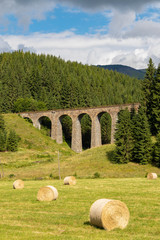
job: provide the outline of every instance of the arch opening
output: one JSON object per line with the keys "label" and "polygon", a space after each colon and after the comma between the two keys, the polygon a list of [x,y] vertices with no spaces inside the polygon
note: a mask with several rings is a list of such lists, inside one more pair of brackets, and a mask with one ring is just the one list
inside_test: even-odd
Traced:
{"label": "arch opening", "polygon": [[81,125],[82,142],[82,149],[85,150],[91,148],[91,130],[92,122],[90,116],[87,114],[81,114],[79,117]]}
{"label": "arch opening", "polygon": [[102,145],[106,144],[110,144],[111,142],[111,124],[112,122],[110,114],[106,112],[102,112],[98,114],[99,122],[100,120],[101,130],[101,139]]}
{"label": "arch opening", "polygon": [[47,116],[43,116],[41,117],[40,117],[38,121],[40,125],[40,129],[43,134],[51,137],[51,124],[52,126],[51,121]]}
{"label": "arch opening", "polygon": [[62,127],[63,141],[65,141],[68,145],[70,147],[71,147],[72,135],[72,121],[71,117],[67,115],[64,115],[60,117],[60,121],[62,125]]}

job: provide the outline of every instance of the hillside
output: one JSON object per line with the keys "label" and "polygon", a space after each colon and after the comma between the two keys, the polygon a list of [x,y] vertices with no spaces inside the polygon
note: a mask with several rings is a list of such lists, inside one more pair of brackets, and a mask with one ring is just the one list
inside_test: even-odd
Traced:
{"label": "hillside", "polygon": [[142,69],[138,70],[128,66],[122,65],[98,65],[98,67],[110,70],[117,71],[117,72],[125,74],[138,79],[143,79],[145,75],[145,69]]}
{"label": "hillside", "polygon": [[59,145],[54,142],[50,137],[43,135],[41,131],[35,128],[29,123],[16,114],[4,114],[5,119],[7,127],[15,130],[21,139],[18,152],[0,152],[1,168],[1,175],[3,166],[4,177],[8,179],[22,178],[23,179],[43,179],[58,178],[58,151],[60,161],[61,177],[63,178],[67,175],[74,175],[79,178],[89,178],[100,177],[104,178],[109,177],[144,177],[147,172],[155,172],[160,175],[160,169],[154,167],[150,165],[140,165],[133,163],[123,165],[113,164],[111,162],[112,154],[114,149],[114,145],[104,145],[100,147],[86,150],[79,154],[74,153],[69,147],[66,143]]}

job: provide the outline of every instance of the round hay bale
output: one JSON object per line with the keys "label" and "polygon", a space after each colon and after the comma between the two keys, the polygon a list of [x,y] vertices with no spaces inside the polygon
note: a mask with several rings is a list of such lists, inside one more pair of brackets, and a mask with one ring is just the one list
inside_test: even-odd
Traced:
{"label": "round hay bale", "polygon": [[148,173],[147,175],[147,179],[150,180],[151,180],[154,179],[152,180],[157,179],[157,174],[155,173]]}
{"label": "round hay bale", "polygon": [[68,176],[64,178],[64,185],[75,185],[76,183],[76,178],[73,176]]}
{"label": "round hay bale", "polygon": [[22,180],[18,179],[15,181],[14,181],[13,185],[13,189],[23,189],[24,187],[24,182]]}
{"label": "round hay bale", "polygon": [[58,192],[56,188],[50,185],[46,186],[50,188],[51,188],[54,193],[54,199],[55,201],[58,197]]}
{"label": "round hay bale", "polygon": [[56,200],[58,197],[58,192],[56,188],[52,186],[48,185],[49,186],[41,187],[39,190],[37,196],[37,200],[42,201],[49,201]]}
{"label": "round hay bale", "polygon": [[116,228],[124,229],[127,225],[129,220],[129,215],[130,217],[129,211],[126,205],[122,202],[118,200],[104,199],[99,199],[93,203],[90,209],[90,223],[93,225],[98,227],[103,228],[109,231]]}

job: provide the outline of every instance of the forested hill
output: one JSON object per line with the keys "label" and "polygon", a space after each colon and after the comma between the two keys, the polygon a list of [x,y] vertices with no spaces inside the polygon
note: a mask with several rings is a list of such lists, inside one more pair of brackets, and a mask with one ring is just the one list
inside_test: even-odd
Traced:
{"label": "forested hill", "polygon": [[126,75],[93,66],[83,65],[76,62],[65,61],[56,57],[48,55],[37,55],[33,53],[14,52],[12,53],[0,53],[0,112],[15,112],[31,110],[36,110],[60,108],[68,108],[87,107],[104,105],[139,102],[141,98],[141,81]]}
{"label": "forested hill", "polygon": [[142,69],[138,70],[134,68],[128,66],[122,65],[98,65],[98,67],[106,69],[115,71],[125,74],[129,75],[130,77],[134,77],[140,79],[144,79],[145,73],[145,69]]}

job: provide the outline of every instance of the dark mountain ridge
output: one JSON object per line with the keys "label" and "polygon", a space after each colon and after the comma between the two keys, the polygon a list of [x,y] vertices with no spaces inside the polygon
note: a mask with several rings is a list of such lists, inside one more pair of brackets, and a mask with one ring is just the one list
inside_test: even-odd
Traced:
{"label": "dark mountain ridge", "polygon": [[131,67],[123,65],[115,64],[117,65],[97,65],[97,67],[98,67],[106,69],[115,71],[125,74],[129,75],[130,77],[134,77],[138,79],[143,79],[145,75],[145,71],[147,70],[143,69],[135,69]]}

